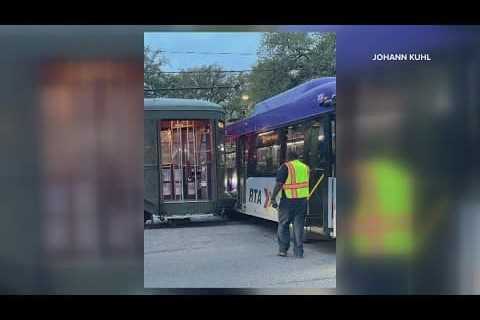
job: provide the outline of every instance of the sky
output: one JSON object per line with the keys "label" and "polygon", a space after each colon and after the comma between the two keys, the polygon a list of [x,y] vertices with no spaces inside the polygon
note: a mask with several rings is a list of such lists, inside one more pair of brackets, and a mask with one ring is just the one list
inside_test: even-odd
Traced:
{"label": "sky", "polygon": [[[156,32],[154,33],[145,33],[144,38],[144,45],[149,46],[153,49],[159,49],[167,51],[173,51],[181,53],[163,53],[168,60],[168,65],[165,66],[164,71],[175,71],[203,65],[217,64],[221,66],[226,70],[241,70],[250,69],[256,62],[257,58],[256,53],[261,40],[262,33],[258,32],[235,32],[231,33],[227,32]],[[197,52],[222,53],[233,53],[231,54],[200,54]],[[193,51],[198,53],[192,54],[187,54],[186,51]]]}

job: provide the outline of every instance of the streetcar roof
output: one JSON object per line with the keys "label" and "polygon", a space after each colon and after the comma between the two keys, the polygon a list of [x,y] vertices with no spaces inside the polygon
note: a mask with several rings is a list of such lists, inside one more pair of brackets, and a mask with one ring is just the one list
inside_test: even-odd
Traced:
{"label": "streetcar roof", "polygon": [[311,118],[317,115],[334,111],[334,107],[330,105],[320,105],[319,100],[322,96],[328,99],[336,98],[336,77],[325,77],[312,80],[277,95],[261,102],[256,105],[253,114],[249,117],[231,124],[226,127],[226,134],[236,136],[244,135],[249,133],[266,131],[278,128],[304,119]]}
{"label": "streetcar roof", "polygon": [[217,104],[210,102],[201,100],[191,99],[169,98],[144,98],[144,111],[150,110],[155,111],[155,110],[170,111],[200,111],[198,110],[224,112],[223,107]]}

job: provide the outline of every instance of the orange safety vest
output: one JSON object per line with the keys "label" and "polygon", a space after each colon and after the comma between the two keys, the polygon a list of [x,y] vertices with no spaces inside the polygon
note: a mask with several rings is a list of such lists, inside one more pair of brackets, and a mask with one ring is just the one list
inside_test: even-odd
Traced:
{"label": "orange safety vest", "polygon": [[284,183],[283,188],[286,197],[290,199],[305,198],[309,197],[309,167],[301,161],[297,160],[292,160],[294,161],[284,162],[288,169],[288,176],[286,182]]}

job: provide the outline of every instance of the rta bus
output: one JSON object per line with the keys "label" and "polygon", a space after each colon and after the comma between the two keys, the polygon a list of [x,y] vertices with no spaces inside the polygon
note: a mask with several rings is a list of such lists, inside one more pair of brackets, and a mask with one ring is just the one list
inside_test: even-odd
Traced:
{"label": "rta bus", "polygon": [[149,223],[164,222],[173,219],[189,219],[193,216],[219,214],[223,213],[224,177],[223,149],[224,131],[224,109],[219,105],[204,101],[185,99],[153,98],[144,100],[144,221]]}
{"label": "rta bus", "polygon": [[278,212],[270,204],[270,196],[273,189],[277,170],[286,159],[286,155],[289,150],[295,150],[304,162],[311,168],[310,185],[311,194],[306,219],[307,230],[317,232],[329,239],[336,238],[336,175],[335,171],[336,77],[325,77],[312,80],[279,94],[256,105],[253,114],[247,118],[230,124],[226,127],[225,148],[226,166],[225,189],[236,198],[235,210],[242,213],[278,222]]}

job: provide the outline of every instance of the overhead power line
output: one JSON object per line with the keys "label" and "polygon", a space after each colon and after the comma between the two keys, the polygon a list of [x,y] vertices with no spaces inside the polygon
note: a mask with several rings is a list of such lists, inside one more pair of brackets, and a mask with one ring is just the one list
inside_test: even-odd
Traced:
{"label": "overhead power line", "polygon": [[214,86],[210,87],[187,87],[167,88],[148,89],[144,89],[144,92],[148,92],[167,91],[186,90],[204,90],[223,89],[233,89],[233,88],[237,89],[240,87],[238,86]]}
{"label": "overhead power line", "polygon": [[[198,74],[205,73],[242,73],[251,72],[254,70],[252,69],[248,69],[244,70],[224,70],[198,71],[160,71],[157,73],[166,74],[193,74],[200,73]],[[264,72],[262,71],[269,72],[273,71],[275,70],[270,70],[264,69],[266,70],[255,70],[258,72]]]}
{"label": "overhead power line", "polygon": [[195,51],[175,51],[163,50],[159,50],[159,52],[171,54],[194,54],[213,55],[232,55],[251,56],[256,55],[256,53],[236,52],[215,52]]}

